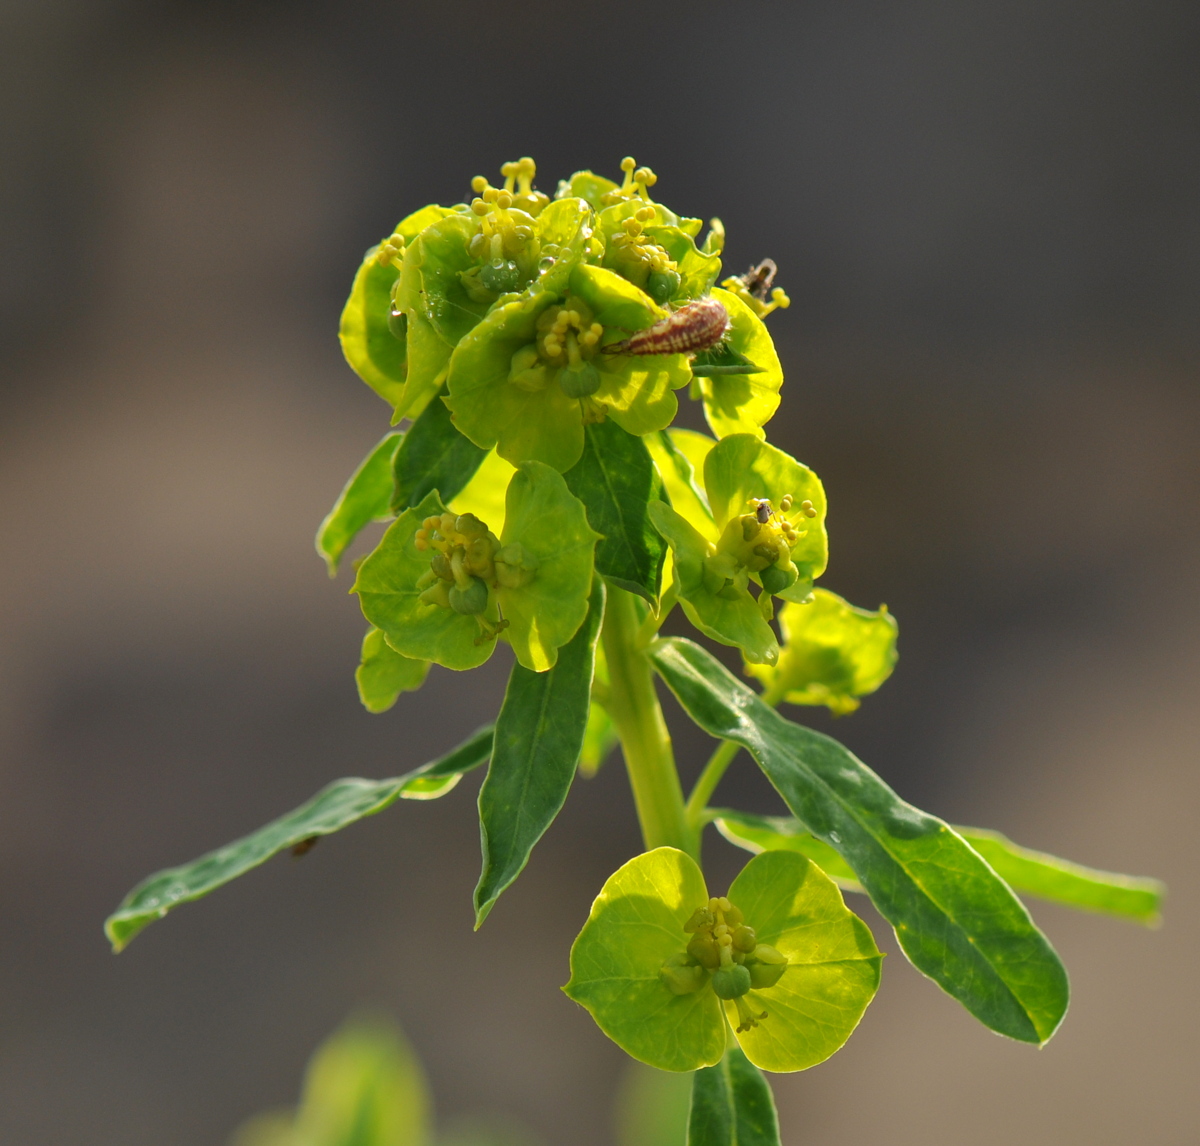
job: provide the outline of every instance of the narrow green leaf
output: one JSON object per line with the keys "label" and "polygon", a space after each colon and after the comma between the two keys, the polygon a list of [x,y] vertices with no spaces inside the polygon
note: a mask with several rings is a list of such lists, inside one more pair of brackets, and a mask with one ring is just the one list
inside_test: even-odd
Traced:
{"label": "narrow green leaf", "polygon": [[793,812],[819,839],[835,848],[856,874],[882,915],[894,926],[900,944],[910,961],[994,1031],[1025,1042],[1042,1043],[1051,1037],[1065,1014],[1069,994],[1066,973],[1053,949],[1009,887],[950,826],[902,801],[883,781],[837,741],[784,719],[694,642],[676,638],[656,642],[650,654],[661,675],[693,720],[712,736],[736,741],[748,749]]}
{"label": "narrow green leaf", "polygon": [[391,503],[393,492],[392,466],[402,435],[394,431],[386,435],[357,468],[319,528],[315,540],[317,551],[325,560],[331,577],[335,576],[342,556],[357,534],[370,522],[384,520],[392,516]]}
{"label": "narrow green leaf", "polygon": [[[1165,886],[1157,880],[1101,871],[1018,846],[1001,834],[985,829],[954,826],[954,830],[978,852],[1005,882],[1018,892],[1081,910],[1110,915],[1155,927],[1160,922]],[[853,871],[832,847],[817,839],[796,818],[759,816],[730,809],[712,810],[716,827],[726,839],[748,851],[795,850],[809,857],[845,890],[863,891]]]}
{"label": "narrow green leaf", "polygon": [[449,753],[398,778],[381,780],[349,778],[334,781],[301,806],[244,837],[184,865],[159,871],[136,886],[105,922],[105,931],[116,952],[122,950],[140,931],[181,904],[196,900],[260,865],[279,852],[332,833],[390,806],[398,799],[416,793],[415,798],[429,798],[430,783],[440,780],[446,792],[445,780],[485,764],[492,750],[493,728],[489,724]]}
{"label": "narrow green leaf", "polygon": [[449,502],[466,486],[487,455],[487,451],[479,448],[455,428],[449,411],[439,397],[435,397],[410,427],[394,457],[393,466],[394,490],[391,506],[396,512],[417,505],[433,490],[438,490],[444,502]]}
{"label": "narrow green leaf", "polygon": [[595,551],[596,569],[611,582],[656,604],[661,590],[662,573],[667,547],[647,515],[648,502],[663,499],[663,483],[641,438],[629,434],[611,420],[586,426],[583,455],[563,476],[571,492],[585,504],[589,525],[602,536]]}
{"label": "narrow green leaf", "polygon": [[402,692],[419,689],[426,678],[430,662],[405,657],[387,645],[382,631],[372,626],[364,637],[360,664],[354,675],[361,703],[370,712],[380,714],[392,708]]}
{"label": "narrow green leaf", "polygon": [[688,1146],[779,1146],[779,1125],[772,1092],[765,1078],[738,1047],[731,1046],[720,1063],[699,1070],[693,1075],[692,1100],[686,1141]]}
{"label": "narrow green leaf", "polygon": [[531,851],[564,805],[579,758],[588,716],[596,643],[604,607],[603,580],[594,579],[588,617],[572,639],[560,649],[555,667],[539,674],[514,663],[505,699],[496,723],[495,749],[479,798],[483,868],[474,896],[478,929],[503,891],[516,879],[528,861]]}
{"label": "narrow green leaf", "polygon": [[1122,917],[1154,927],[1161,921],[1161,909],[1166,887],[1156,879],[1115,874],[1090,868],[1043,853],[1018,846],[998,832],[976,828],[956,829],[1005,881],[1018,891],[1077,909]]}

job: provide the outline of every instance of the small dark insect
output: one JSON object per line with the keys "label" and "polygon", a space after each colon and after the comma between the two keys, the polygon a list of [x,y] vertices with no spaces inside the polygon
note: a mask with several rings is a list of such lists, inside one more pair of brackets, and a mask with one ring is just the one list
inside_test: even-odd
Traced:
{"label": "small dark insect", "polygon": [[748,292],[755,297],[765,302],[768,298],[771,287],[777,273],[777,266],[773,260],[768,258],[751,268],[740,278],[743,285]]}
{"label": "small dark insect", "polygon": [[291,849],[291,853],[294,857],[298,858],[308,853],[319,842],[320,837],[314,835],[303,840],[294,845]]}
{"label": "small dark insect", "polygon": [[756,514],[757,521],[761,524],[767,524],[772,514],[771,508],[768,501],[760,501],[757,505]]}
{"label": "small dark insect", "polygon": [[660,355],[697,352],[712,348],[721,341],[729,327],[729,316],[723,305],[709,296],[687,304],[649,328],[636,332],[629,339],[603,347],[606,354]]}

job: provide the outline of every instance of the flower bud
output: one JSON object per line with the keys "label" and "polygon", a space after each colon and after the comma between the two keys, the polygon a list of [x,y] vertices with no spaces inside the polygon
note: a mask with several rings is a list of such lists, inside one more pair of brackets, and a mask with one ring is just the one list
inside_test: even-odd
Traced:
{"label": "flower bud", "polygon": [[733,931],[732,940],[734,948],[746,954],[752,953],[755,949],[757,944],[756,935],[753,929],[742,924]]}
{"label": "flower bud", "polygon": [[646,291],[655,302],[661,305],[674,296],[680,286],[681,278],[678,272],[673,270],[665,270],[663,271],[652,271],[648,277]]}

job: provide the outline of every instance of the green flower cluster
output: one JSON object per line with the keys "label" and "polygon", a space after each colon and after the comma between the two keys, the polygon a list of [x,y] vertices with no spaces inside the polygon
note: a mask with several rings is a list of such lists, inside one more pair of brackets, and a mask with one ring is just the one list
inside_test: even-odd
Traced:
{"label": "green flower cluster", "polygon": [[628,433],[642,435],[667,427],[677,414],[675,391],[703,377],[702,393],[710,422],[718,433],[758,429],[776,410],[782,373],[749,292],[715,291],[729,313],[731,327],[722,352],[739,372],[696,376],[686,353],[643,355],[605,352],[635,332],[651,328],[688,303],[709,295],[720,274],[723,229],[716,219],[700,247],[701,220],[679,216],[649,196],[656,175],[627,157],[621,185],[585,171],[560,184],[554,200],[533,189],[534,162],[526,158],[503,165],[501,188],[477,176],[472,201],[451,207],[430,205],[402,220],[389,237],[366,253],[341,321],[341,341],[348,363],[394,408],[394,420],[418,416],[444,385],[457,428],[482,449],[494,448],[513,464],[535,459],[565,472],[581,457],[584,425],[610,417]]}

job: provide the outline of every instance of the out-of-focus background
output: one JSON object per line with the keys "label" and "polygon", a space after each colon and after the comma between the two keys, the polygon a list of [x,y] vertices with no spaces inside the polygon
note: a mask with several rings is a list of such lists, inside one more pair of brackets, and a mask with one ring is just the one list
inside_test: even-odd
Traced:
{"label": "out-of-focus background", "polygon": [[[384,717],[360,710],[351,679],[363,626],[345,575],[331,584],[310,540],[345,477],[386,428],[387,411],[340,360],[337,315],[361,253],[414,207],[467,196],[470,177],[531,153],[544,189],[584,165],[613,174],[627,152],[659,172],[661,197],[681,212],[725,219],[731,272],[772,255],[795,305],[770,320],[789,376],[771,438],[818,470],[831,496],[831,587],[866,607],[885,600],[901,621],[898,674],[835,731],[909,799],[954,821],[998,827],[1026,845],[1171,882],[1165,927],[1159,932],[1033,905],[1071,970],[1075,1001],[1061,1033],[1041,1052],[995,1038],[893,953],[877,1000],[845,1050],[821,1068],[775,1079],[787,1143],[1186,1144],[1200,1139],[1197,861],[1200,421],[1200,7],[1182,0],[566,4],[8,0],[0,8],[0,1090],[0,1140],[13,1146],[219,1146],[246,1114],[293,1100],[308,1052],[354,1005],[375,1003],[399,1017],[427,1065],[444,1114],[496,1114],[528,1125],[545,1145],[602,1146],[622,1056],[562,993],[569,944],[605,876],[639,846],[619,757],[574,790],[564,812],[478,935],[469,904],[479,859],[471,782],[436,804],[403,804],[293,860],[284,858],[153,927],[119,958],[106,951],[100,921],[137,879],[249,831],[343,774],[392,775],[424,761],[493,715],[508,661],[457,679],[442,670]],[[756,811],[780,807],[745,759],[722,793]],[[719,883],[742,859],[716,838],[706,845]],[[709,746],[681,726],[680,754],[691,774]],[[895,941],[859,900],[889,951]]]}

